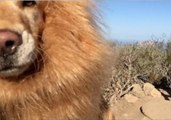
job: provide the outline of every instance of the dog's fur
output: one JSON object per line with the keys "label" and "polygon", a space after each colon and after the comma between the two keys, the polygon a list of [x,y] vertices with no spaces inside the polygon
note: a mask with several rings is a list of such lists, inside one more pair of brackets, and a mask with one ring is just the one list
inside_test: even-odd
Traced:
{"label": "dog's fur", "polygon": [[[5,19],[3,22],[0,18],[0,29],[11,29],[17,31],[26,30],[27,34],[31,35],[33,40],[31,46],[28,46],[29,42],[27,44],[23,42],[27,47],[25,49],[20,47],[23,51],[14,56],[13,60],[18,59],[30,48],[29,56],[24,56],[24,61],[19,61],[13,62],[13,65],[22,63],[23,68],[19,67],[15,72],[7,71],[9,72],[4,71],[0,72],[1,77],[0,82],[0,120],[103,120],[101,119],[109,120],[113,120],[111,111],[104,114],[102,112],[107,111],[106,107],[102,107],[102,97],[101,99],[102,90],[109,67],[110,49],[100,40],[101,38],[92,22],[92,16],[88,10],[88,2],[63,2],[59,1],[53,2],[41,2],[36,6],[32,6],[32,8],[25,8],[15,7],[19,4],[12,1],[0,3],[0,17]],[[22,30],[13,25],[17,25],[23,27]]]}

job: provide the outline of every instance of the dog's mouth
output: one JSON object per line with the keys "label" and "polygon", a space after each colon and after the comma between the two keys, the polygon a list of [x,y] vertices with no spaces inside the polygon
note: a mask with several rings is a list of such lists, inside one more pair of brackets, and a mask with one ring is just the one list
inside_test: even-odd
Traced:
{"label": "dog's mouth", "polygon": [[16,69],[16,67],[12,66],[7,66],[3,67],[1,70],[0,68],[0,72],[7,71],[14,69]]}
{"label": "dog's mouth", "polygon": [[5,65],[2,67],[1,65],[0,72],[0,76],[3,77],[12,77],[20,75],[22,73],[27,69],[28,69],[28,65],[19,66],[9,65]]}
{"label": "dog's mouth", "polygon": [[17,64],[17,60],[16,62],[17,57],[13,58],[12,57],[6,60],[2,61],[2,57],[0,60],[1,60],[0,65],[0,77],[13,77],[18,76],[24,72],[24,71],[28,69],[29,65],[30,64],[21,65]]}
{"label": "dog's mouth", "polygon": [[0,74],[2,72],[16,70],[14,69],[19,69],[25,66],[16,66],[8,65],[10,66],[5,66],[0,69]]}
{"label": "dog's mouth", "polygon": [[3,77],[5,73],[8,73],[9,75],[10,72],[15,71],[20,68],[12,66],[11,66],[6,66],[1,69],[0,70],[0,75],[4,74],[3,75]]}

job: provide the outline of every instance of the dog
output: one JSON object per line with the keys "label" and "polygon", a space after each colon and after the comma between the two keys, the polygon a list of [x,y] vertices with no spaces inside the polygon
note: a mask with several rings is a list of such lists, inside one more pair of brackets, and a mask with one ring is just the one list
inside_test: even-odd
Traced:
{"label": "dog", "polygon": [[111,54],[110,49],[101,39],[101,35],[97,32],[95,24],[93,24],[93,16],[88,9],[90,4],[87,0],[79,1],[36,1],[32,0],[28,1],[13,0],[0,2],[0,79],[0,120],[113,120],[113,114],[109,108],[103,106],[103,102],[101,95],[103,91],[103,86],[108,81],[105,81],[110,65],[109,63]]}

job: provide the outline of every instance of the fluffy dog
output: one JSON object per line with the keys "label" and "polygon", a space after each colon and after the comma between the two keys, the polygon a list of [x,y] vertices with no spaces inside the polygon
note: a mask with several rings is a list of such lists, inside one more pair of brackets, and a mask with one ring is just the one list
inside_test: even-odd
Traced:
{"label": "fluffy dog", "polygon": [[56,1],[25,1],[12,0],[0,2],[0,80],[0,120],[100,120],[104,119],[108,120],[112,120],[111,116],[111,112],[104,112],[108,110],[103,105],[101,97],[102,89],[105,82],[106,74],[108,72],[110,55],[110,49],[100,40],[101,38],[97,32],[92,20],[92,16],[88,9],[88,3],[84,0],[80,2]]}

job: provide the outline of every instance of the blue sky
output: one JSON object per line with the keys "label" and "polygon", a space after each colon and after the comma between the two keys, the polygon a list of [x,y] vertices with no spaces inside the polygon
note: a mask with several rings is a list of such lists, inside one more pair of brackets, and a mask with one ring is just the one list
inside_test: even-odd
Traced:
{"label": "blue sky", "polygon": [[171,38],[171,0],[102,0],[100,3],[100,7],[101,11],[100,13],[102,16],[103,21],[106,25],[105,30],[105,36],[109,39],[114,39],[120,41],[137,41],[148,40],[153,38],[155,39],[159,39],[164,38],[162,39],[167,39]]}

